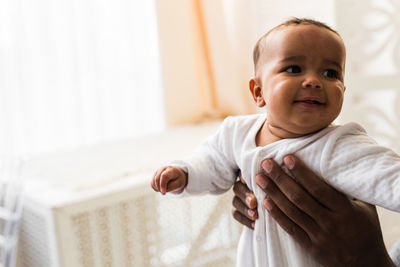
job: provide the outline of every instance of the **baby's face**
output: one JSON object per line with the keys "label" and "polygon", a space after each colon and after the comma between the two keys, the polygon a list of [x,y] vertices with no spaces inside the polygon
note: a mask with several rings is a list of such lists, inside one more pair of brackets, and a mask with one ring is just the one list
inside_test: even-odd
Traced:
{"label": "baby's face", "polygon": [[260,99],[256,100],[259,106],[267,105],[267,121],[272,128],[287,134],[283,134],[283,138],[300,136],[317,131],[329,125],[339,114],[342,106],[345,88],[343,81],[344,77],[345,57],[345,47],[339,36],[329,30],[313,25],[297,25],[280,28],[274,31],[269,35],[259,61],[255,81],[260,87]]}

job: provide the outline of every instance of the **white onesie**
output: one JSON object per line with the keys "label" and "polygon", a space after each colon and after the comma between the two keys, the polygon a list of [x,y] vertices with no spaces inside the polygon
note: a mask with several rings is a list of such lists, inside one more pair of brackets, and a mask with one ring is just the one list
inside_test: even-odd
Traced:
{"label": "white onesie", "polygon": [[181,168],[188,173],[188,184],[184,192],[191,194],[211,193],[216,194],[222,193],[233,187],[239,169],[244,179],[257,198],[259,218],[256,222],[254,231],[244,227],[240,240],[238,248],[237,266],[244,267],[255,266],[259,267],[272,266],[280,267],[287,266],[301,266],[310,267],[319,265],[272,219],[264,209],[262,205],[265,194],[255,183],[254,176],[262,171],[261,165],[262,159],[273,158],[279,165],[283,166],[283,157],[288,154],[294,154],[299,158],[312,170],[329,184],[347,195],[369,203],[400,212],[400,157],[391,150],[378,145],[373,139],[368,136],[363,128],[354,122],[341,126],[330,126],[316,133],[297,138],[283,139],[263,147],[257,147],[255,141],[256,135],[267,117],[263,114],[245,116],[228,117],[222,124],[216,134],[207,139],[196,151],[191,157],[184,161],[178,160],[169,164]]}

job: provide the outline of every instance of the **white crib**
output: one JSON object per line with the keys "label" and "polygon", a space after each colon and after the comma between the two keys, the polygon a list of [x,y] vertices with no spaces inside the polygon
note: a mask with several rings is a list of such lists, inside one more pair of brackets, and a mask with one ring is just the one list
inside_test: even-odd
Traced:
{"label": "white crib", "polygon": [[[26,182],[26,193],[21,228],[18,267],[74,267],[107,266],[121,267],[128,266],[234,266],[237,244],[241,228],[234,220],[231,215],[232,192],[219,196],[205,196],[185,198],[163,197],[153,191],[150,186],[150,180],[154,172],[163,162],[189,154],[207,135],[215,131],[218,123],[211,123],[198,126],[183,127],[158,135],[150,136],[136,140],[130,140],[54,155],[49,155],[33,161],[29,171],[33,177]],[[179,148],[175,148],[175,144],[179,144]]]}

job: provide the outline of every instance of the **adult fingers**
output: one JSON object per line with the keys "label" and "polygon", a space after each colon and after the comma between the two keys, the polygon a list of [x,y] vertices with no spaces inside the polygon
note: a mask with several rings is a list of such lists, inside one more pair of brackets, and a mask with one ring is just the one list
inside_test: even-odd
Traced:
{"label": "adult fingers", "polygon": [[242,176],[241,172],[240,170],[238,176],[239,178],[241,183],[246,185],[246,182]]}
{"label": "adult fingers", "polygon": [[244,225],[249,228],[254,230],[255,222],[252,220],[251,220],[245,216],[240,212],[237,210],[233,209],[232,212],[232,214],[235,220],[239,222],[240,224]]}
{"label": "adult fingers", "polygon": [[[305,213],[296,206],[292,201],[287,198],[273,182],[262,174],[258,174],[255,178],[256,183],[259,184],[260,180],[263,179],[267,182],[265,184],[262,188],[265,192],[269,199],[273,200],[273,201],[282,213],[289,219],[297,225],[311,236],[318,229],[318,225],[316,223],[309,215]],[[264,205],[269,204],[264,200],[263,204],[267,210],[269,207]]]}
{"label": "adult fingers", "polygon": [[303,247],[306,249],[310,247],[312,245],[309,237],[305,231],[295,223],[287,217],[285,213],[281,211],[279,207],[274,202],[272,199],[267,197],[263,202],[264,206],[277,223]]}
{"label": "adult fingers", "polygon": [[287,155],[284,159],[284,163],[291,173],[296,179],[311,196],[316,200],[331,210],[338,211],[342,210],[345,205],[349,205],[349,201],[344,195],[327,184],[304,164],[304,163],[293,155]]}
{"label": "adult fingers", "polygon": [[233,188],[234,194],[250,209],[255,209],[257,206],[257,200],[254,194],[247,186],[247,185],[239,181],[236,181]]}
{"label": "adult fingers", "polygon": [[258,214],[256,209],[249,209],[243,202],[239,197],[235,196],[233,199],[232,204],[235,209],[240,213],[241,213],[248,218],[253,221],[257,219],[258,218]]}
{"label": "adult fingers", "polygon": [[[272,160],[267,159],[262,162],[262,168],[266,171],[267,175],[274,183],[278,187],[280,192],[281,192],[285,195],[287,199],[301,210],[306,213],[312,218],[316,221],[320,220],[327,215],[328,210],[317,201],[306,191],[288,175]],[[265,181],[259,177],[258,182],[261,188],[266,186]]]}

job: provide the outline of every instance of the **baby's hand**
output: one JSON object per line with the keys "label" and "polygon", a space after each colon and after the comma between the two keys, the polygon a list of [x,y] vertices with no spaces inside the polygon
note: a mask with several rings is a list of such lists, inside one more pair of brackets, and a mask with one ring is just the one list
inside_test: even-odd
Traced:
{"label": "baby's hand", "polygon": [[153,178],[151,184],[152,188],[157,192],[161,192],[163,195],[167,192],[179,193],[183,191],[187,183],[187,174],[179,168],[175,167],[168,166],[158,169]]}

